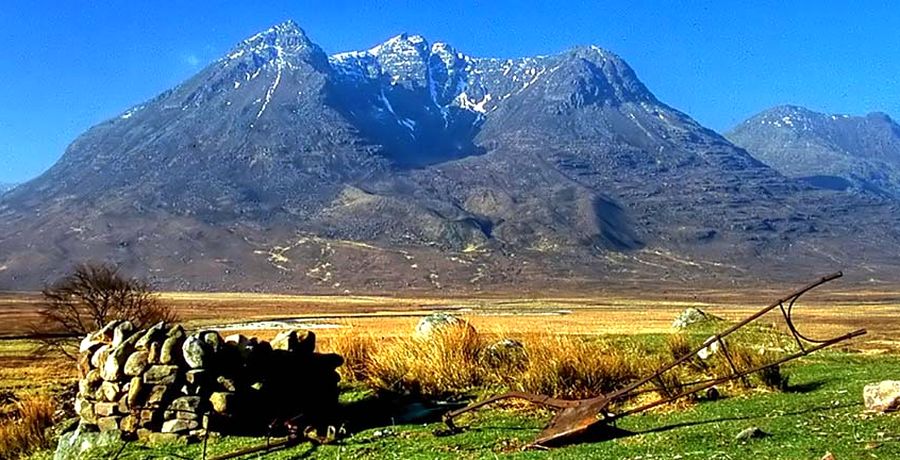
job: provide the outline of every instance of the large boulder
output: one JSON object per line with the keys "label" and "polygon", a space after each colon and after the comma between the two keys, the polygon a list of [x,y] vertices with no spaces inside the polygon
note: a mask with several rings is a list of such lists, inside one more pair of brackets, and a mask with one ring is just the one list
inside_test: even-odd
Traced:
{"label": "large boulder", "polygon": [[415,329],[414,337],[418,339],[427,339],[438,333],[454,330],[464,330],[467,332],[475,332],[475,329],[466,321],[449,313],[439,312],[426,316],[420,320]]}
{"label": "large boulder", "polygon": [[696,324],[706,323],[712,321],[719,321],[722,319],[714,315],[709,314],[698,308],[690,307],[681,312],[675,319],[672,324],[673,327],[677,329],[684,329]]}
{"label": "large boulder", "polygon": [[895,381],[887,380],[878,383],[870,384],[865,386],[863,392],[863,397],[866,410],[879,413],[892,412],[900,410],[900,381]]}
{"label": "large boulder", "polygon": [[80,425],[76,430],[60,435],[56,450],[53,457],[54,460],[78,460],[84,458],[91,458],[90,453],[100,451],[106,452],[111,447],[121,444],[120,435],[117,431],[112,431],[100,432],[84,430]]}

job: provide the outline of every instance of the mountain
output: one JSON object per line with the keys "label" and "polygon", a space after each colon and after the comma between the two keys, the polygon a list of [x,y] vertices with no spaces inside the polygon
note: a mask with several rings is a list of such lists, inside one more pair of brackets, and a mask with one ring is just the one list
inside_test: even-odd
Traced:
{"label": "mountain", "polygon": [[393,292],[397,290],[602,289],[618,285],[707,284],[801,279],[831,269],[856,267],[867,280],[896,280],[898,230],[896,204],[875,194],[820,189],[782,175],[682,113],[659,101],[619,56],[594,46],[576,47],[554,55],[512,59],[478,58],[417,35],[401,34],[367,50],[328,55],[291,21],[254,35],[180,85],[83,133],[45,174],[0,197],[0,289],[36,288],[83,260],[109,260],[165,289],[196,289],[327,292]]}
{"label": "mountain", "polygon": [[863,117],[817,113],[801,107],[791,106],[779,106],[760,113],[738,125],[726,135],[728,139],[752,153],[755,157],[787,176],[800,178],[818,187],[837,189],[858,189],[900,198],[900,126],[884,113],[872,113]]}
{"label": "mountain", "polygon": [[14,188],[18,184],[10,183],[0,183],[0,194],[2,194]]}

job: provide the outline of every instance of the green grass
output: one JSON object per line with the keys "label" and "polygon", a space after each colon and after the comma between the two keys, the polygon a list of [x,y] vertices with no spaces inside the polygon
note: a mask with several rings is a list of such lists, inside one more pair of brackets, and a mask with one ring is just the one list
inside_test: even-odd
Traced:
{"label": "green grass", "polygon": [[[861,394],[864,384],[900,376],[900,357],[893,355],[874,356],[823,352],[789,366],[786,371],[790,376],[791,390],[783,393],[757,392],[713,402],[699,403],[677,411],[663,411],[627,417],[619,422],[618,428],[632,432],[631,436],[605,441],[579,444],[547,451],[522,450],[548,419],[550,413],[530,410],[488,410],[460,421],[469,427],[461,433],[443,437],[434,436],[434,431],[443,427],[440,422],[420,423],[406,422],[383,412],[367,393],[354,391],[344,394],[345,403],[357,414],[381,414],[379,426],[358,430],[337,444],[314,447],[306,444],[268,455],[266,459],[320,458],[331,459],[535,458],[570,459],[593,458],[622,459],[819,459],[829,450],[839,459],[900,459],[900,415],[863,415]],[[120,455],[121,459],[154,458],[200,458],[201,445],[159,447],[152,450],[137,444],[128,444]],[[233,437],[209,441],[209,455],[220,454],[259,443],[263,440]],[[757,426],[772,436],[745,442],[734,440],[737,433],[750,426]],[[97,452],[95,458],[107,458],[110,452]]]}

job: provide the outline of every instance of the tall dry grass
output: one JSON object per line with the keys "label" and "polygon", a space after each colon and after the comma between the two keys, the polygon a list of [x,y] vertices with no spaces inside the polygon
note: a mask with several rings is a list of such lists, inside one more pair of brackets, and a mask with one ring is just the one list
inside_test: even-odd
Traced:
{"label": "tall dry grass", "polygon": [[34,396],[15,403],[16,407],[0,422],[0,459],[15,459],[41,448],[49,447],[50,441],[45,431],[52,425],[55,408],[52,399],[46,396]]}
{"label": "tall dry grass", "polygon": [[[650,350],[636,344],[618,340],[565,335],[539,334],[516,337],[511,346],[496,348],[501,336],[477,334],[468,324],[444,329],[426,339],[407,337],[383,337],[354,333],[352,329],[328,338],[323,347],[344,356],[345,364],[339,370],[345,382],[362,384],[377,391],[433,397],[444,397],[474,392],[516,390],[567,398],[583,398],[610,392],[651,373],[689,352],[701,342],[677,333],[667,338],[663,346]],[[721,351],[706,360],[694,359],[665,373],[649,385],[649,390],[667,396],[680,393],[684,383],[730,375],[731,368]],[[737,367],[743,370],[763,364],[774,358],[749,347],[729,343],[729,351]],[[750,377],[753,381],[771,388],[781,388],[785,380],[779,369],[775,368],[764,373]],[[739,380],[734,386],[735,391],[741,391]]]}
{"label": "tall dry grass", "polygon": [[426,339],[414,338],[384,338],[348,333],[331,337],[325,346],[344,357],[346,363],[339,371],[345,381],[362,383],[377,390],[426,396],[445,396],[469,392],[481,388],[512,389],[572,398],[585,397],[612,390],[647,371],[640,356],[602,341],[567,336],[539,335],[518,338],[511,346],[496,348],[499,337],[481,335],[467,325],[446,328]]}

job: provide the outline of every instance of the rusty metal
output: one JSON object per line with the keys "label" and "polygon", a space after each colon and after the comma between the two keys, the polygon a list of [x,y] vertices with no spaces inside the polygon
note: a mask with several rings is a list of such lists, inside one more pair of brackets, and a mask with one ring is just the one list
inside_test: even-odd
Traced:
{"label": "rusty metal", "polygon": [[[314,445],[327,443],[333,440],[332,437],[336,435],[334,428],[330,426],[326,437],[319,436],[313,427],[300,423],[305,418],[301,415],[282,422],[274,422],[269,425],[269,435],[264,443],[209,458],[208,460],[231,460],[255,454],[266,454],[296,446],[308,441]],[[273,440],[270,434],[280,427],[286,431],[286,436]],[[206,459],[206,446],[204,445],[203,459]]]}
{"label": "rusty metal", "polygon": [[[459,430],[454,421],[456,417],[502,400],[518,399],[558,411],[551,421],[538,435],[531,446],[546,447],[573,441],[581,436],[607,429],[619,419],[663,405],[735,379],[745,379],[748,375],[777,366],[835,344],[866,334],[866,329],[856,330],[834,338],[822,340],[809,338],[800,333],[794,324],[792,314],[795,302],[805,293],[817,287],[842,276],[841,271],[823,277],[776,301],[740,322],[704,341],[702,345],[657,370],[652,374],[613,392],[587,399],[575,400],[560,399],[547,396],[520,392],[511,392],[499,395],[446,414],[443,419],[452,433]],[[776,308],[780,308],[789,331],[801,350],[768,364],[740,371],[733,361],[724,340],[728,336]],[[659,399],[617,412],[612,412],[611,408],[636,396],[653,390],[640,389],[652,381],[663,381],[662,376],[678,366],[694,359],[701,350],[715,342],[719,343],[732,370],[730,375],[676,385],[676,389],[667,389]]]}

